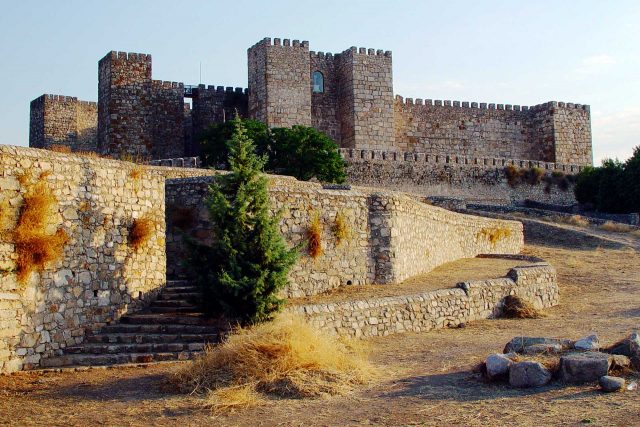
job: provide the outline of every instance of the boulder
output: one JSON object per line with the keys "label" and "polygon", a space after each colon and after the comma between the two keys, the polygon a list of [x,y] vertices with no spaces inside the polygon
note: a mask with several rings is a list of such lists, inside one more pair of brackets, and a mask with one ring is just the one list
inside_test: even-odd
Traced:
{"label": "boulder", "polygon": [[640,334],[636,331],[631,333],[628,337],[609,347],[608,352],[615,355],[622,355],[626,356],[630,359],[631,363],[636,370],[640,370]]}
{"label": "boulder", "polygon": [[561,339],[538,337],[514,337],[505,347],[503,353],[511,353],[509,352],[523,353],[525,348],[530,346],[542,344],[549,345],[560,345],[563,350],[572,349],[573,347],[573,341],[565,339]]}
{"label": "boulder", "polygon": [[625,384],[625,379],[619,377],[609,376],[602,376],[599,380],[600,388],[601,386],[602,391],[607,392],[615,392],[624,390]]}
{"label": "boulder", "polygon": [[597,381],[601,377],[607,375],[611,364],[611,357],[607,354],[596,352],[584,352],[582,353],[571,353],[564,355],[560,358],[560,378],[563,382],[570,383],[581,383]]}
{"label": "boulder", "polygon": [[580,339],[575,342],[574,347],[577,350],[591,351],[595,351],[599,350],[599,340],[597,335],[591,335]]}
{"label": "boulder", "polygon": [[532,361],[524,361],[522,362],[517,362],[512,364],[509,370],[509,382],[511,386],[521,388],[538,387],[547,384],[551,380],[552,375],[541,363]]}
{"label": "boulder", "polygon": [[506,356],[502,354],[492,354],[486,358],[485,362],[487,377],[492,380],[497,379],[503,378],[507,378],[508,376],[510,366],[513,364],[513,361]]}
{"label": "boulder", "polygon": [[529,355],[550,354],[561,353],[564,349],[561,344],[534,344],[524,348],[523,352],[525,355]]}

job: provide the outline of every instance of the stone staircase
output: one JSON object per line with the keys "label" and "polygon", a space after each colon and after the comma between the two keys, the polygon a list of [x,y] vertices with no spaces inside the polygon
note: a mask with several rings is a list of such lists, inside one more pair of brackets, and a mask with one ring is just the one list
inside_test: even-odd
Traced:
{"label": "stone staircase", "polygon": [[91,366],[183,360],[190,359],[202,352],[206,344],[219,342],[228,330],[217,322],[204,317],[195,303],[200,294],[196,286],[186,281],[168,281],[166,286],[155,301],[143,311],[122,316],[118,321],[103,327],[97,333],[88,333],[83,344],[64,348],[63,355],[42,360],[42,368],[76,366]]}

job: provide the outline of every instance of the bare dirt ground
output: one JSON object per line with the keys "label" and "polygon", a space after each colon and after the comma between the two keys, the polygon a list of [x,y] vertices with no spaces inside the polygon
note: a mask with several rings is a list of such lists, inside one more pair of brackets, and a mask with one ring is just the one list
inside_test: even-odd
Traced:
{"label": "bare dirt ground", "polygon": [[167,386],[167,379],[177,365],[160,365],[144,368],[101,370],[38,375],[33,373],[0,377],[0,425],[110,425],[313,426],[390,425],[482,426],[609,425],[631,426],[640,425],[640,391],[602,395],[593,385],[566,388],[555,384],[537,390],[517,390],[502,384],[486,384],[472,371],[472,367],[490,353],[501,351],[507,341],[517,334],[574,338],[597,332],[603,344],[611,344],[633,329],[640,329],[640,240],[634,236],[580,229],[566,225],[550,225],[540,221],[526,221],[526,253],[547,259],[558,269],[562,304],[547,311],[548,317],[541,319],[511,320],[502,319],[473,322],[464,328],[387,336],[368,340],[373,362],[379,367],[380,375],[376,381],[345,396],[311,400],[273,400],[261,406],[214,418],[204,407],[201,397],[176,394]]}

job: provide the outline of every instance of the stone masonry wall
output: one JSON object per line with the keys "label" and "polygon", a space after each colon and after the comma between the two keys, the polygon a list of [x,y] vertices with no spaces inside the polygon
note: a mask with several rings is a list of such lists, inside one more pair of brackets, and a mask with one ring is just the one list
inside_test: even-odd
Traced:
{"label": "stone masonry wall", "polygon": [[249,116],[262,121],[271,127],[290,127],[294,125],[300,125],[311,126],[310,58],[308,42],[295,40],[284,39],[274,38],[272,43],[270,38],[266,38],[256,44],[248,50],[249,74]]}
{"label": "stone masonry wall", "polygon": [[518,169],[536,167],[545,170],[547,175],[558,174],[575,175],[585,166],[574,164],[565,164],[491,157],[469,157],[453,155],[438,155],[396,151],[340,149],[340,153],[347,162],[347,171],[349,182],[359,185],[392,189],[424,196],[442,196],[462,198],[473,201],[492,202],[502,204],[520,203],[527,199],[548,203],[571,205],[576,203],[571,183],[565,190],[554,184],[548,186],[543,182],[537,184],[519,183],[514,186],[509,185],[504,168],[510,164]]}
{"label": "stone masonry wall", "polygon": [[320,93],[311,92],[311,125],[315,128],[323,132],[333,139],[339,145],[341,145],[341,135],[340,122],[338,116],[339,82],[336,62],[339,62],[340,58],[330,53],[318,52],[310,51],[310,80],[311,88],[313,84],[312,76],[315,71],[321,72],[324,78],[324,92]]}
{"label": "stone masonry wall", "polygon": [[[40,274],[34,273],[26,284],[17,283],[14,271],[16,261],[15,244],[10,229],[0,231],[0,373],[38,366],[42,358],[56,355],[64,347],[82,342],[86,331],[98,328],[126,312],[140,308],[165,285],[165,252],[164,185],[165,175],[177,174],[188,176],[188,172],[171,168],[140,167],[129,163],[97,158],[88,158],[23,147],[0,146],[0,201],[8,201],[13,224],[17,220],[25,192],[38,179],[43,179],[57,199],[58,206],[50,224],[52,231],[60,227],[69,235],[62,258],[50,265]],[[128,244],[128,235],[133,220],[144,216],[150,218],[154,225],[149,242],[136,252]],[[136,179],[135,169],[141,174]]]}
{"label": "stone masonry wall", "polygon": [[305,316],[316,327],[342,336],[361,337],[384,336],[391,334],[406,332],[418,332],[455,326],[475,320],[499,317],[502,312],[504,296],[516,295],[533,304],[534,308],[541,309],[557,305],[559,301],[559,292],[555,269],[547,264],[534,264],[511,269],[506,277],[486,280],[466,282],[459,284],[457,289],[445,289],[407,296],[375,298],[362,301],[348,301],[336,303],[295,306],[286,310]]}
{"label": "stone masonry wall", "polygon": [[554,132],[555,154],[555,162],[562,163],[570,163],[584,165],[592,165],[593,161],[590,111],[589,106],[575,104],[558,102],[552,104]]}
{"label": "stone masonry wall", "polygon": [[36,148],[48,148],[52,145],[65,145],[76,151],[95,151],[97,146],[97,104],[93,102],[81,101],[74,97],[55,95],[44,95],[31,101],[29,146]]}
{"label": "stone masonry wall", "polygon": [[152,104],[153,128],[151,155],[152,158],[167,158],[180,157],[185,155],[184,123],[184,87],[183,83],[154,80],[151,87]]}
{"label": "stone masonry wall", "polygon": [[[283,293],[290,297],[316,294],[345,285],[384,284],[399,281],[411,275],[424,273],[445,262],[464,257],[472,257],[480,253],[518,253],[522,246],[522,226],[518,222],[489,220],[473,216],[462,215],[417,202],[407,196],[391,192],[373,192],[359,188],[344,190],[323,189],[322,185],[298,181],[289,177],[270,176],[270,196],[274,211],[281,211],[280,231],[292,246],[302,243],[301,258],[290,274],[291,286]],[[211,237],[208,216],[203,200],[207,193],[207,187],[214,177],[168,180],[166,187],[168,225],[167,240],[168,277],[179,277],[188,273],[180,261],[185,257],[181,228],[200,241],[210,242]],[[307,231],[313,215],[319,215],[323,225],[322,240],[324,254],[316,259],[310,258],[306,251]],[[510,234],[493,246],[477,236],[487,228],[509,229]],[[348,225],[349,237],[338,244],[334,233],[337,214],[342,215]],[[413,225],[416,229],[409,238],[403,236]],[[415,215],[418,220],[412,221],[410,215]]]}

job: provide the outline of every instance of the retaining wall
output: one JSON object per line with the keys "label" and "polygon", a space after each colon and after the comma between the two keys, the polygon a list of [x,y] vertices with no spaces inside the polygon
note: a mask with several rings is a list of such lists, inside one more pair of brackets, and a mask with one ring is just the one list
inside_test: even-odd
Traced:
{"label": "retaining wall", "polygon": [[470,321],[499,317],[502,312],[504,298],[508,295],[516,295],[531,303],[538,309],[547,308],[558,304],[559,294],[555,269],[545,263],[512,268],[506,277],[486,280],[465,282],[460,284],[454,289],[446,289],[399,297],[387,297],[337,303],[296,306],[287,309],[292,312],[303,315],[316,327],[341,335],[356,337],[382,336],[397,333],[426,331],[448,327],[454,327]]}

